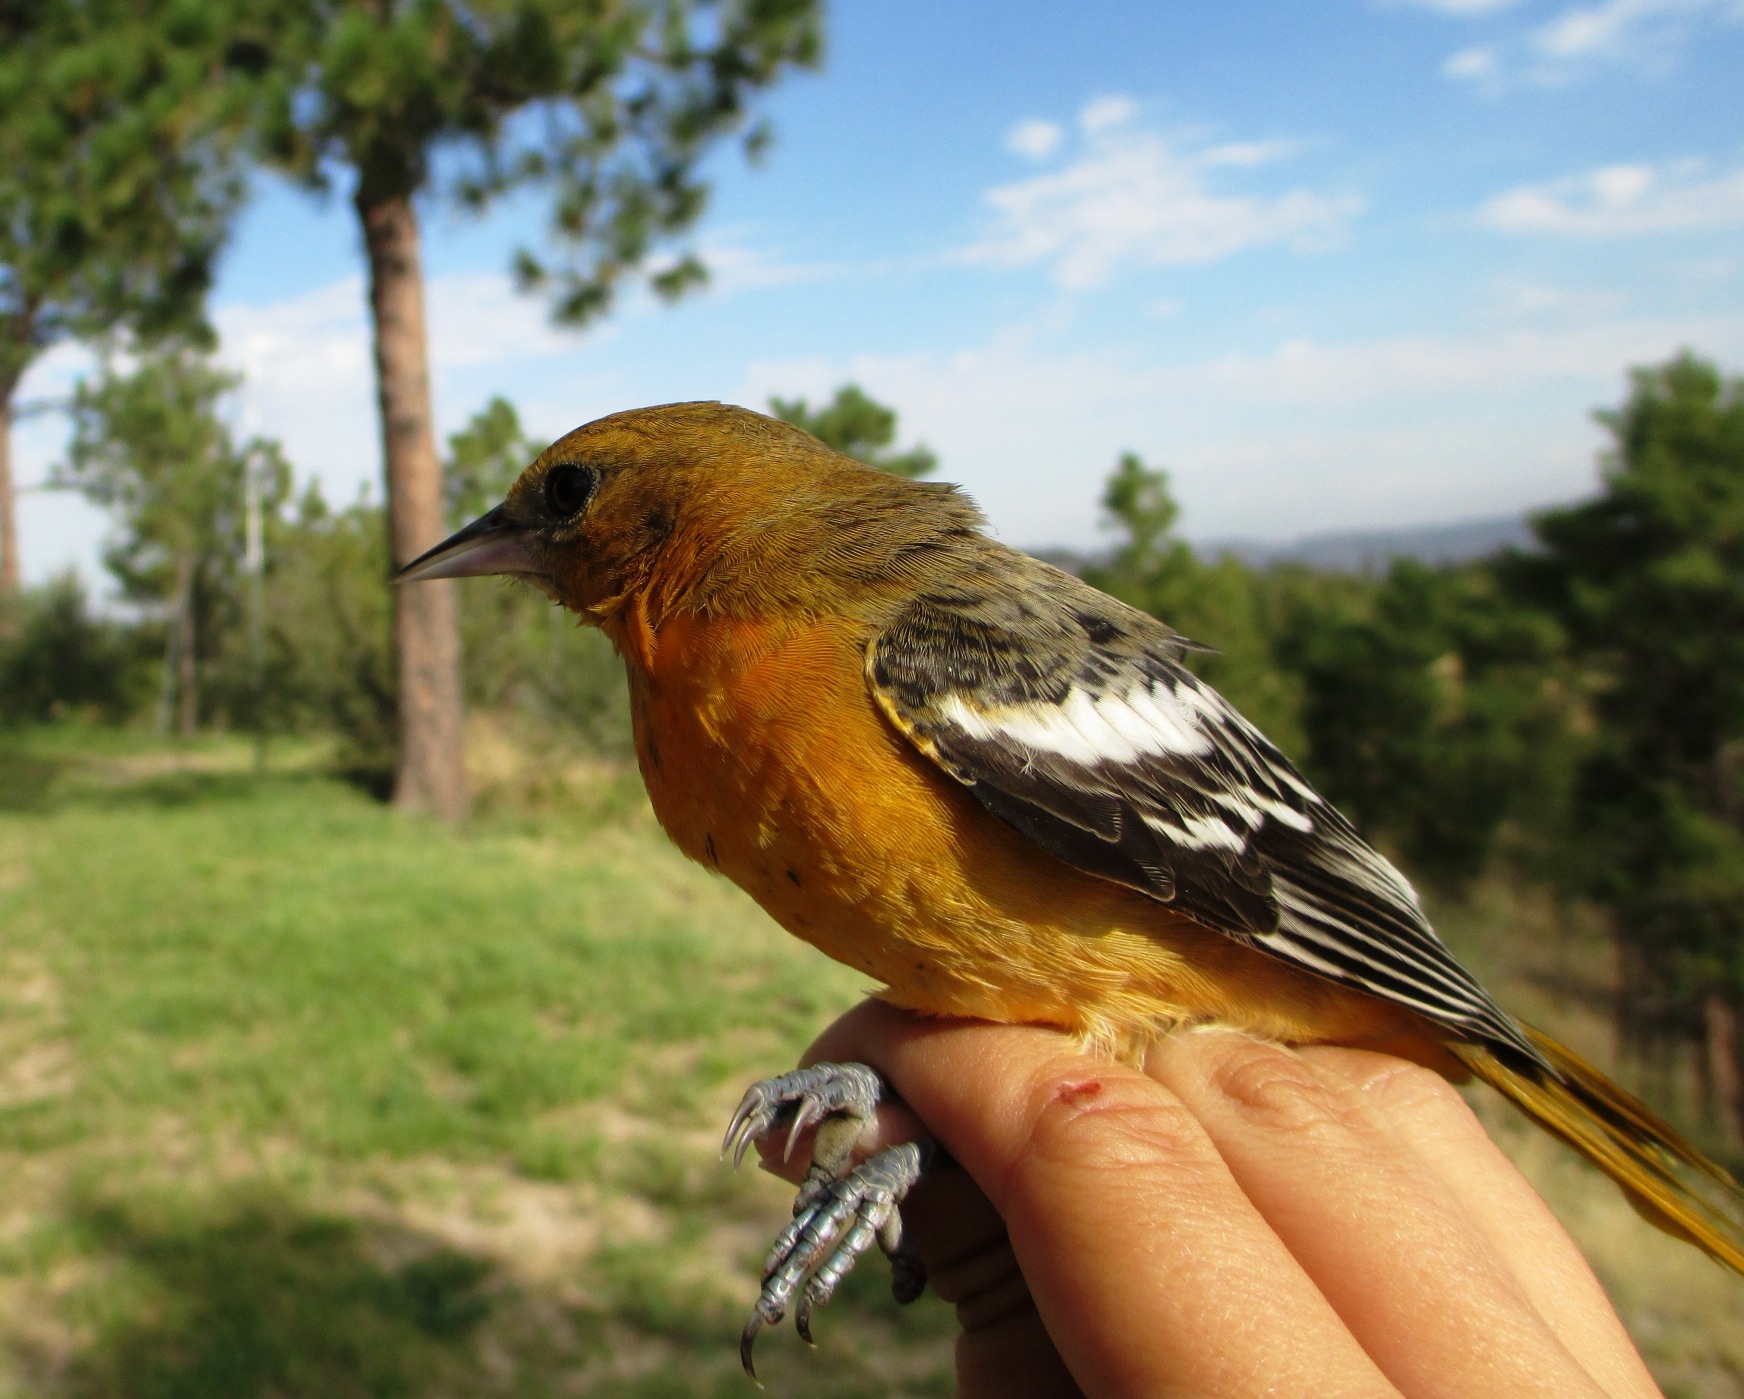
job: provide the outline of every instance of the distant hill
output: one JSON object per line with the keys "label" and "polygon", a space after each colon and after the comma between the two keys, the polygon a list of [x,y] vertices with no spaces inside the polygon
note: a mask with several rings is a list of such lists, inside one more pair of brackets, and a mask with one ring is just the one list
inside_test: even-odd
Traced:
{"label": "distant hill", "polygon": [[[1461,563],[1489,556],[1506,547],[1531,548],[1536,541],[1524,516],[1500,516],[1468,521],[1392,529],[1314,533],[1289,541],[1262,541],[1233,539],[1191,540],[1192,548],[1203,559],[1230,555],[1257,569],[1281,563],[1298,563],[1327,571],[1357,573],[1382,571],[1395,557],[1405,557],[1434,565]],[[1044,548],[1027,551],[1076,575],[1106,556],[1062,548]]]}
{"label": "distant hill", "polygon": [[1535,541],[1524,516],[1500,516],[1454,523],[1391,529],[1314,533],[1286,542],[1239,540],[1194,541],[1196,551],[1209,558],[1228,553],[1257,568],[1284,562],[1302,563],[1317,568],[1342,572],[1368,572],[1383,568],[1395,557],[1407,557],[1431,564],[1460,563],[1489,555],[1507,547],[1529,548]]}

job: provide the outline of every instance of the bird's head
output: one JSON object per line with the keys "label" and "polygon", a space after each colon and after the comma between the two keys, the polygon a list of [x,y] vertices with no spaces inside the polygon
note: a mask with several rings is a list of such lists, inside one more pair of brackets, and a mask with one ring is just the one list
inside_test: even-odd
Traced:
{"label": "bird's head", "polygon": [[522,578],[589,620],[600,621],[628,599],[640,599],[658,615],[678,605],[720,609],[807,598],[819,588],[853,588],[856,578],[888,579],[892,559],[942,533],[979,528],[980,515],[954,488],[896,478],[833,451],[802,430],[752,411],[716,403],[685,403],[622,412],[591,422],[556,441],[523,472],[502,503],[402,569],[396,582],[497,574]]}

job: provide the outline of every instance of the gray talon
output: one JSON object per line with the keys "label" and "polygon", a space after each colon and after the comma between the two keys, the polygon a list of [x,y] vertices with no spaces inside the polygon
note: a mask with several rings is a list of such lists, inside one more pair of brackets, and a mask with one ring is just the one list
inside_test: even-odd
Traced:
{"label": "gray talon", "polygon": [[934,1158],[933,1144],[910,1143],[882,1150],[851,1171],[846,1168],[861,1126],[871,1120],[886,1087],[874,1070],[860,1064],[819,1064],[752,1085],[730,1120],[721,1151],[739,1164],[751,1146],[785,1125],[787,1154],[807,1127],[821,1122],[812,1161],[794,1203],[794,1218],[778,1235],[765,1264],[761,1292],[741,1336],[741,1362],[754,1381],[753,1349],[759,1330],[782,1320],[793,1305],[797,1332],[809,1345],[812,1309],[827,1303],[860,1257],[876,1242],[891,1259],[893,1291],[900,1302],[912,1301],[925,1287],[925,1269],[904,1235],[898,1206]]}
{"label": "gray talon", "polygon": [[804,1208],[779,1235],[765,1269],[763,1286],[741,1346],[743,1359],[758,1329],[783,1318],[797,1293],[796,1328],[809,1343],[811,1309],[827,1303],[855,1263],[874,1242],[895,1241],[900,1264],[895,1281],[899,1296],[911,1301],[925,1284],[918,1258],[902,1252],[898,1206],[924,1172],[932,1154],[929,1144],[908,1143],[883,1150],[832,1184],[819,1199]]}
{"label": "gray talon", "polygon": [[753,1143],[767,1136],[777,1124],[792,1116],[795,1124],[789,1138],[788,1152],[804,1127],[826,1116],[847,1115],[862,1121],[870,1121],[885,1090],[880,1075],[865,1065],[821,1063],[751,1085],[729,1122],[722,1147],[722,1155],[731,1154],[736,1168]]}
{"label": "gray talon", "polygon": [[747,1376],[761,1388],[754,1366],[754,1344],[757,1333],[764,1323],[761,1314],[754,1311],[741,1334],[740,1353],[742,1366]]}
{"label": "gray talon", "polygon": [[795,1145],[802,1131],[819,1118],[822,1114],[815,1097],[807,1096],[801,1100],[793,1114],[793,1119],[783,1148],[783,1161],[790,1160]]}

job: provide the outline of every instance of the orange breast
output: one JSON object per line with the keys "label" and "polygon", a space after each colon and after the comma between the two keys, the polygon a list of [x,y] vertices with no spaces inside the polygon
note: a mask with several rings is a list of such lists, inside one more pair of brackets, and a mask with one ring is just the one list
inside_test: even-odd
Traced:
{"label": "orange breast", "polygon": [[1227,1023],[1278,1039],[1374,1042],[1409,1028],[1392,1007],[1313,978],[1186,919],[1141,894],[1082,873],[1044,852],[981,808],[964,788],[932,766],[877,712],[863,675],[863,640],[830,618],[747,623],[682,618],[659,629],[614,628],[629,666],[638,758],[655,813],[684,853],[732,878],[789,931],[884,984],[890,1001],[925,1012],[1058,1025],[1119,1053],[1136,1054],[1157,1032],[1183,1020]]}

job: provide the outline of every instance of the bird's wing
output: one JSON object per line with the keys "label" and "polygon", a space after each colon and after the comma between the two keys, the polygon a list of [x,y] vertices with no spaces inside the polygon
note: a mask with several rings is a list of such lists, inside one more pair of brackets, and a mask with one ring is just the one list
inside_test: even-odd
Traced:
{"label": "bird's wing", "polygon": [[1179,662],[1192,645],[1152,619],[1046,564],[1001,550],[997,561],[914,598],[868,645],[867,678],[879,706],[902,733],[992,813],[1071,866],[1136,889],[1210,927],[1316,974],[1410,1007],[1465,1037],[1506,1044],[1535,1061],[1538,1052],[1433,933],[1407,880],[1316,792],[1267,738]]}

